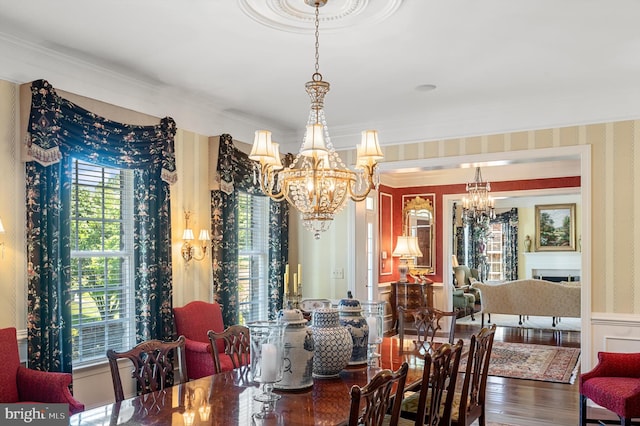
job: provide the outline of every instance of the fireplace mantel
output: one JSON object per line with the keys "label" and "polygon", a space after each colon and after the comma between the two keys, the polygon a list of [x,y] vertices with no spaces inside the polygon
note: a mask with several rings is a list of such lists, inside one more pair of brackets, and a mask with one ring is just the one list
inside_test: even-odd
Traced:
{"label": "fireplace mantel", "polygon": [[547,252],[528,252],[524,253],[525,263],[526,278],[532,278],[537,275],[577,276],[580,276],[581,266],[581,252],[568,252],[551,251]]}

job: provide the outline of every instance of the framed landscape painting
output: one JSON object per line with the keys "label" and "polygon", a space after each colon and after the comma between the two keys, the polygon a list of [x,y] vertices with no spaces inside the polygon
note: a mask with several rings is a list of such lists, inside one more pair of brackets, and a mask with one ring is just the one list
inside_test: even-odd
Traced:
{"label": "framed landscape painting", "polygon": [[535,239],[536,251],[576,251],[575,225],[575,215],[576,203],[572,204],[535,205],[535,219],[536,237]]}

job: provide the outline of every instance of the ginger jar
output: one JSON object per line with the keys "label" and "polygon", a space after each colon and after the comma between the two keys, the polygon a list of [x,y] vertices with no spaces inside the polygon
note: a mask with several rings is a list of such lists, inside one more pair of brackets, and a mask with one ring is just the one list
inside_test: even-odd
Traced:
{"label": "ginger jar", "polygon": [[347,299],[341,299],[338,305],[339,315],[339,320],[340,324],[347,328],[350,334],[352,342],[352,354],[350,359],[348,365],[353,366],[367,364],[368,360],[368,345],[369,327],[367,322],[362,313],[363,309],[358,299],[345,298]]}
{"label": "ginger jar", "polygon": [[274,387],[281,390],[294,390],[307,388],[313,386],[313,374],[314,342],[312,330],[307,325],[308,321],[304,319],[301,311],[297,309],[289,309],[280,311],[279,318],[280,322],[286,324],[284,335],[284,356],[283,377],[281,381],[275,383]]}
{"label": "ginger jar", "polygon": [[313,376],[320,378],[330,378],[337,377],[342,370],[348,365],[352,352],[352,342],[351,335],[345,326],[340,325],[338,310],[333,308],[324,308],[313,311],[312,316],[313,323],[311,327],[313,334],[315,350],[313,360]]}

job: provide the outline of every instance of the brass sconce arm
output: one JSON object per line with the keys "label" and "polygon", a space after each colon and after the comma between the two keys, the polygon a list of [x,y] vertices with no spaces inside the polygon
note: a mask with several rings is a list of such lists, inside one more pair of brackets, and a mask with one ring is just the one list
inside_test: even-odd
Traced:
{"label": "brass sconce arm", "polygon": [[203,228],[200,231],[198,239],[200,241],[200,245],[196,245],[191,243],[194,239],[194,235],[192,230],[189,226],[189,221],[191,214],[188,210],[185,214],[186,227],[183,232],[183,239],[184,241],[181,250],[181,254],[186,263],[190,262],[191,260],[195,260],[199,261],[205,259],[210,238],[209,230]]}

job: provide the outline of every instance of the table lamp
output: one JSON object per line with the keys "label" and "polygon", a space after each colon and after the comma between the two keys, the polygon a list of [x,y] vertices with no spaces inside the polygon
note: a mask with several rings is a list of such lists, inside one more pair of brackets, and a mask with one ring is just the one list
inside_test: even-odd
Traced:
{"label": "table lamp", "polygon": [[407,282],[407,273],[409,270],[408,260],[417,257],[421,257],[422,253],[418,245],[417,237],[413,236],[399,236],[397,242],[396,246],[392,254],[395,257],[400,257],[400,264],[398,268],[400,275],[399,282]]}

